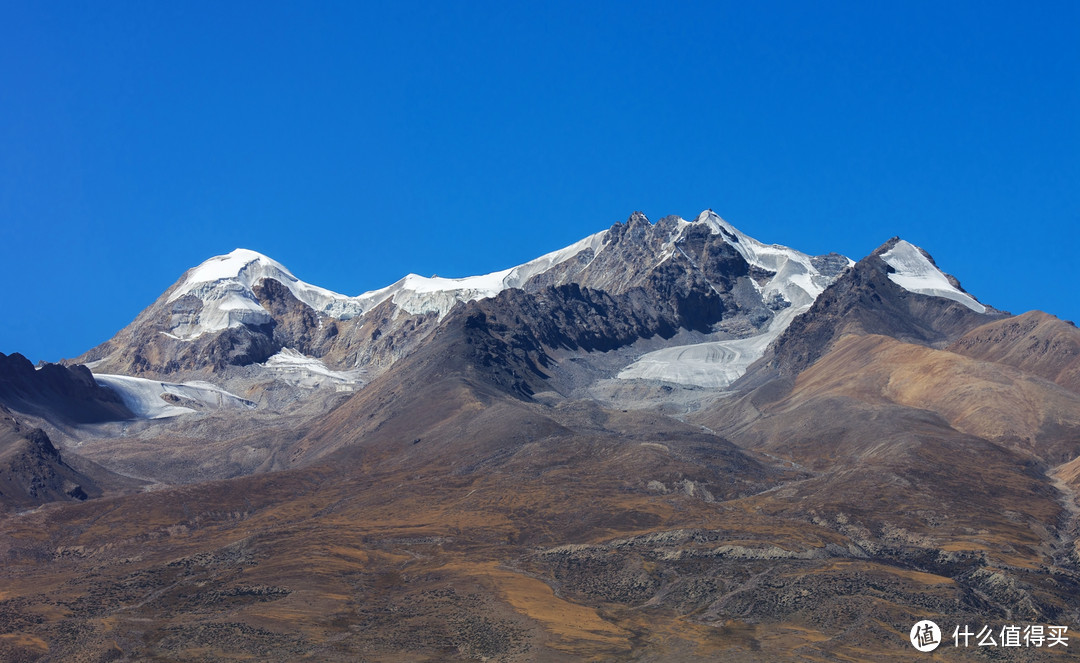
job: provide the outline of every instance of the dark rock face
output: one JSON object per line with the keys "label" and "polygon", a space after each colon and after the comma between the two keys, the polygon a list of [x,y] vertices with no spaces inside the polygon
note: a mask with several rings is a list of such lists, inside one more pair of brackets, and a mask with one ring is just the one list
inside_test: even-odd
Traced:
{"label": "dark rock face", "polygon": [[244,365],[264,361],[277,352],[281,347],[273,340],[273,325],[233,327],[189,341],[182,341],[161,337],[151,337],[137,344],[130,361],[130,373],[137,374],[160,372],[166,374],[182,371],[201,370],[215,371],[230,365]]}
{"label": "dark rock face", "polygon": [[97,384],[89,370],[83,365],[67,366],[56,364],[46,364],[37,370],[25,357],[17,353],[8,356],[0,352],[0,402],[15,410],[48,417],[54,416],[64,421],[75,423],[89,423],[127,419],[134,417],[116,393]]}
{"label": "dark rock face", "polygon": [[21,424],[9,410],[0,407],[0,508],[26,508],[58,500],[81,501],[101,495],[101,490],[93,479],[68,465],[44,431]]}
{"label": "dark rock face", "polygon": [[711,286],[719,293],[729,293],[738,278],[748,274],[751,268],[731,245],[731,239],[721,234],[714,234],[704,225],[689,225],[675,243],[677,251],[665,260],[661,257],[666,243],[672,240],[677,228],[677,217],[666,217],[656,224],[650,224],[643,214],[634,213],[627,222],[614,224],[609,230],[602,247],[597,254],[587,252],[529,280],[523,287],[528,292],[535,292],[547,287],[574,283],[584,288],[603,290],[613,295],[621,295],[637,288],[699,288]]}
{"label": "dark rock face", "polygon": [[732,246],[732,241],[738,242],[737,238],[712,233],[704,226],[696,225],[689,228],[676,244],[682,255],[693,264],[698,266],[706,278],[719,284],[726,286],[723,290],[730,290],[735,278],[749,274],[750,266]]}
{"label": "dark rock face", "polygon": [[832,277],[841,275],[848,267],[848,261],[846,257],[834,252],[828,254],[812,257],[811,261],[815,268],[819,270],[824,275]]}
{"label": "dark rock face", "polygon": [[533,294],[517,290],[507,290],[495,298],[468,303],[463,312],[472,319],[483,321],[484,327],[508,334],[526,333],[538,347],[607,351],[623,346],[637,339],[659,335],[666,338],[674,335],[679,328],[695,328],[706,330],[723,316],[724,306],[716,294],[702,288],[682,287],[659,280],[652,286],[664,294],[648,293],[644,288],[617,295],[572,284],[548,288]]}
{"label": "dark rock face", "polygon": [[546,369],[552,365],[549,351],[558,349],[606,352],[629,344],[641,338],[659,337],[670,338],[681,328],[706,331],[724,315],[724,304],[718,294],[701,286],[666,282],[659,280],[618,295],[569,284],[529,293],[515,289],[506,290],[494,298],[470,302],[455,309],[439,329],[442,334],[450,326],[464,329],[475,361],[486,370],[502,372],[509,370],[515,379],[509,381],[513,392],[527,396],[547,377]]}
{"label": "dark rock face", "polygon": [[308,306],[297,299],[287,287],[274,279],[264,279],[254,286],[253,290],[261,305],[272,315],[275,322],[272,333],[273,341],[280,347],[290,347],[306,355],[322,356],[328,336],[332,338],[334,334],[328,331],[337,327],[320,327],[318,314]]}
{"label": "dark rock face", "polygon": [[196,339],[194,351],[187,355],[182,354],[178,359],[179,363],[188,367],[199,367],[200,361],[216,370],[229,365],[245,365],[265,361],[279,350],[280,346],[273,340],[273,325],[233,327],[211,336],[203,346]]}

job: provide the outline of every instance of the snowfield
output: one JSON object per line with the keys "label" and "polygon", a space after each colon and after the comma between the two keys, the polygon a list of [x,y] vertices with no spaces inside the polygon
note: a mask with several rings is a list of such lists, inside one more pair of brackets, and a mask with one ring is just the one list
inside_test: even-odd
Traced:
{"label": "snowfield", "polygon": [[263,366],[272,370],[287,382],[306,388],[316,388],[326,385],[356,385],[362,383],[363,370],[337,371],[330,369],[319,359],[306,356],[290,348],[284,348],[276,354],[267,359]]}

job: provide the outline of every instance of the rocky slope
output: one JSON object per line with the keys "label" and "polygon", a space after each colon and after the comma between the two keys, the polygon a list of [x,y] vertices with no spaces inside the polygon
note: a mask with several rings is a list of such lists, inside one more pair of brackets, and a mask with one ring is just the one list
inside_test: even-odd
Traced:
{"label": "rocky slope", "polygon": [[1033,311],[1021,315],[986,324],[972,330],[951,344],[947,349],[978,359],[1006,364],[1043,377],[1075,392],[1080,392],[1080,332],[1075,325],[1039,311]]}
{"label": "rocky slope", "polygon": [[103,491],[94,478],[74,468],[63,460],[60,453],[43,430],[21,423],[14,413],[0,405],[0,510],[28,508],[59,500],[74,500],[79,501],[101,496]]}

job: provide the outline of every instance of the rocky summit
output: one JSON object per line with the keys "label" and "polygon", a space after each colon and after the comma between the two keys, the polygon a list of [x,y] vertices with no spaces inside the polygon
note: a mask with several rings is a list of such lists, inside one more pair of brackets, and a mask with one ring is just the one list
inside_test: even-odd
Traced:
{"label": "rocky summit", "polygon": [[[464,278],[406,276],[390,286],[347,296],[306,283],[268,256],[241,248],[193,267],[113,338],[65,365],[34,366],[16,353],[0,357],[0,661],[486,661],[912,660],[914,624],[930,619],[941,628],[941,650],[950,661],[1068,659],[1080,641],[1030,640],[1034,628],[1074,636],[1080,623],[1080,330],[1046,312],[1013,315],[978,300],[924,250],[898,237],[858,260],[760,243],[708,210],[690,221],[671,215],[653,223],[640,213],[565,248],[500,272]],[[985,626],[1000,640],[1026,629],[1019,646],[979,647],[975,635]],[[954,644],[953,628],[972,628],[970,647]]]}

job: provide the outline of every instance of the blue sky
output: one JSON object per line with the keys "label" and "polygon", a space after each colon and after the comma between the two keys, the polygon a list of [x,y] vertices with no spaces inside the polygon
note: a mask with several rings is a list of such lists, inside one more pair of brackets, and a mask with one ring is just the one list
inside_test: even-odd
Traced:
{"label": "blue sky", "polygon": [[461,276],[499,270],[568,244],[642,210],[652,219],[713,209],[752,237],[816,253],[835,250],[859,259],[894,234],[921,245],[983,302],[1015,312],[1036,308],[1080,320],[1074,285],[1080,204],[1080,2],[583,3],[26,2],[11,0],[0,7],[0,351],[49,360],[76,355],[113,335],[193,264],[242,246],[277,258],[304,280],[352,295],[386,285],[409,273]]}

